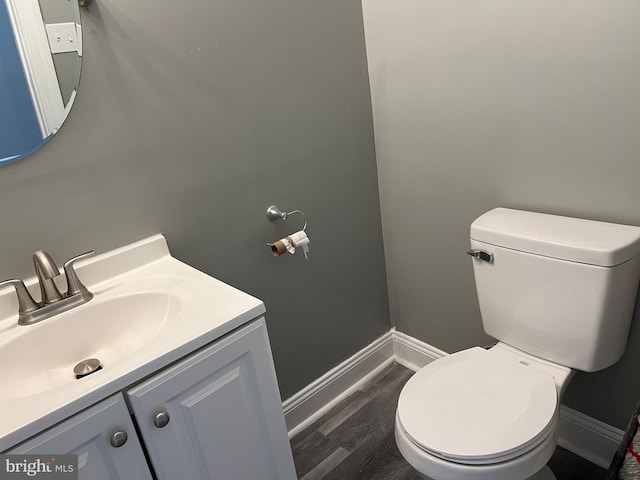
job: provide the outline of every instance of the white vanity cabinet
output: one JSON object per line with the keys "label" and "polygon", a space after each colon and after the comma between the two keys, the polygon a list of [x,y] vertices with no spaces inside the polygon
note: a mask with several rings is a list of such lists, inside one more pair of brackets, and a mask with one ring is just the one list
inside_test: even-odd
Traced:
{"label": "white vanity cabinet", "polygon": [[108,398],[13,449],[4,453],[17,454],[38,454],[45,455],[68,454],[78,455],[79,478],[95,480],[126,480],[130,479],[151,480],[152,478],[133,424],[122,394],[117,394]]}
{"label": "white vanity cabinet", "polygon": [[174,480],[178,479],[265,480],[295,480],[296,476],[264,321],[259,319],[168,368],[128,391],[127,396],[158,479]]}
{"label": "white vanity cabinet", "polygon": [[[157,479],[176,480],[296,480],[296,474],[284,419],[264,318],[260,318],[247,324],[154,374],[145,380],[92,406],[5,453],[36,454],[79,454],[79,480]],[[122,445],[123,431],[128,437]]]}

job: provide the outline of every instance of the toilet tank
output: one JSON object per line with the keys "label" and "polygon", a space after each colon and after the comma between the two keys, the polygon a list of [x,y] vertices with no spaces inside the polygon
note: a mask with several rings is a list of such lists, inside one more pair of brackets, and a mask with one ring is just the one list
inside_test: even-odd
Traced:
{"label": "toilet tank", "polygon": [[482,215],[473,222],[470,229],[471,248],[492,255],[478,254],[473,263],[478,299],[485,332],[500,341],[518,349],[558,364],[588,372],[600,370],[614,364],[623,354],[634,309],[640,275],[640,227],[601,222],[502,208],[497,208]]}

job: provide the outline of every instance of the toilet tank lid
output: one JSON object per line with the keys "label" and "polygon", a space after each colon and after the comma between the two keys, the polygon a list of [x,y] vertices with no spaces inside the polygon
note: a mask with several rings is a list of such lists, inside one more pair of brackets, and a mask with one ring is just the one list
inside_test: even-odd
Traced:
{"label": "toilet tank lid", "polygon": [[471,225],[470,236],[474,240],[520,251],[576,262],[608,267],[620,264],[640,254],[640,227],[618,224],[504,208],[496,208],[478,217]]}

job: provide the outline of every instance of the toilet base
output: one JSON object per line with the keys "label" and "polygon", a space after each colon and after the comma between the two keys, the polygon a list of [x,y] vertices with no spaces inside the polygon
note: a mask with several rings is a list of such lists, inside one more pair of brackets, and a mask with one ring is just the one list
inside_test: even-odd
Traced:
{"label": "toilet base", "polygon": [[547,465],[545,465],[545,467],[537,473],[531,477],[525,480],[557,480],[556,476],[555,475]]}
{"label": "toilet base", "polygon": [[[544,468],[534,475],[523,480],[557,480],[557,477],[555,475],[547,465],[545,465]],[[418,475],[422,480],[433,480],[432,478],[423,476],[419,472]]]}

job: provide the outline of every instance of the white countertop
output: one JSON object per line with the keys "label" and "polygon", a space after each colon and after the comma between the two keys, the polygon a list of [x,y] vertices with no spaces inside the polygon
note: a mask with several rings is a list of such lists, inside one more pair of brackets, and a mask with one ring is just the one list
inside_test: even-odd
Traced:
{"label": "white countertop", "polygon": [[[264,313],[265,309],[263,302],[207,275],[171,257],[164,236],[156,235],[141,241],[85,260],[77,268],[78,276],[95,296],[90,302],[31,326],[17,326],[17,302],[13,291],[6,289],[0,296],[0,350],[14,339],[38,328],[55,328],[54,322],[64,322],[65,316],[91,305],[138,291],[168,292],[179,298],[181,307],[175,319],[169,323],[148,343],[131,354],[112,363],[103,365],[103,369],[79,380],[25,397],[0,400],[0,452],[4,451],[100,400],[123,389]],[[8,388],[3,379],[14,365],[2,364],[0,368],[0,384]],[[47,368],[47,351],[39,351],[43,368]],[[27,284],[32,291],[35,279],[31,279]]]}

